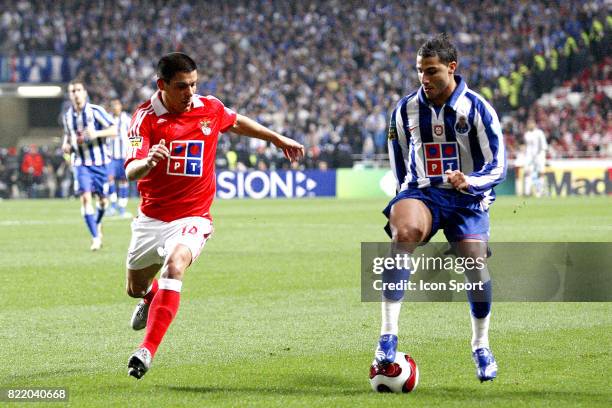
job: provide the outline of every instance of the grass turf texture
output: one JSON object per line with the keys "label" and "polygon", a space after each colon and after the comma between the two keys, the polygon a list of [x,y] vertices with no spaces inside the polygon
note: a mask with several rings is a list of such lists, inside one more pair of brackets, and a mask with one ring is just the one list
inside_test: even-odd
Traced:
{"label": "grass turf texture", "polygon": [[[475,376],[469,348],[469,307],[462,303],[405,303],[400,324],[400,350],[411,354],[420,366],[420,387],[411,395],[376,394],[370,390],[367,375],[379,329],[379,304],[360,302],[359,253],[360,241],[385,241],[381,211],[385,200],[217,201],[213,209],[216,231],[197,263],[187,271],[179,313],[163,342],[151,369],[141,382],[127,376],[126,360],[144,335],[129,328],[129,318],[136,302],[124,293],[124,259],[129,239],[129,220],[107,218],[103,251],[92,253],[77,201],[0,201],[0,387],[68,387],[71,406],[339,406],[379,406],[383,404],[422,406],[610,406],[612,303],[494,303],[490,337],[500,367],[498,380],[480,385]],[[499,241],[610,241],[612,229],[611,201],[608,197],[529,200],[503,197],[492,208],[492,239]]]}

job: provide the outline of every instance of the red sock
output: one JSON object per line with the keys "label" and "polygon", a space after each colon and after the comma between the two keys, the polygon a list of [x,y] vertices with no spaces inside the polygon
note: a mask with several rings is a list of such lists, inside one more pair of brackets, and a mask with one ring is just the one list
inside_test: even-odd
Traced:
{"label": "red sock", "polygon": [[153,357],[167,330],[175,316],[178,310],[180,301],[180,292],[166,289],[160,289],[154,297],[150,307],[146,330],[146,334],[143,341],[140,346],[148,349],[151,353]]}
{"label": "red sock", "polygon": [[151,287],[151,289],[143,298],[145,304],[150,304],[152,301],[158,290],[158,281],[157,279],[153,279]]}

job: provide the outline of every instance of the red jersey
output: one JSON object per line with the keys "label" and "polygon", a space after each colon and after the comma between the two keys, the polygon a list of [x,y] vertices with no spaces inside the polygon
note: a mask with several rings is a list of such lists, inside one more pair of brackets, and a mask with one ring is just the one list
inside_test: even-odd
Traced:
{"label": "red jersey", "polygon": [[215,160],[217,144],[219,133],[227,131],[236,121],[236,113],[223,105],[221,101],[212,96],[193,95],[191,111],[178,114],[169,113],[162,103],[159,90],[153,96],[151,100],[141,105],[133,115],[128,134],[130,144],[125,166],[133,160],[147,158],[150,146],[157,144],[162,138],[170,151],[170,157],[160,162],[144,177],[137,182],[141,198],[140,210],[147,216],[167,222],[190,216],[201,216],[211,219],[209,212],[216,191]]}

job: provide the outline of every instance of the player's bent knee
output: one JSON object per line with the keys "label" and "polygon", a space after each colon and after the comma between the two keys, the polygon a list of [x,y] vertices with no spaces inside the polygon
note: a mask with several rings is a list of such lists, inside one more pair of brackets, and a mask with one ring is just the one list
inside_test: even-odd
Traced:
{"label": "player's bent knee", "polygon": [[483,241],[464,241],[458,243],[458,252],[460,256],[466,259],[472,259],[472,262],[478,261],[478,263],[486,263],[487,243]]}
{"label": "player's bent knee", "polygon": [[165,263],[162,268],[161,276],[162,278],[182,280],[185,271],[192,261],[192,252],[186,245],[178,244],[170,250]]}
{"label": "player's bent knee", "polygon": [[134,284],[128,282],[126,285],[126,291],[129,296],[135,298],[140,298],[144,297],[148,288],[145,286]]}
{"label": "player's bent knee", "polygon": [[424,240],[425,233],[424,229],[416,225],[404,224],[392,229],[393,231],[393,242],[420,242]]}
{"label": "player's bent knee", "polygon": [[188,265],[184,260],[175,258],[170,258],[163,267],[161,275],[161,278],[182,280],[185,270]]}

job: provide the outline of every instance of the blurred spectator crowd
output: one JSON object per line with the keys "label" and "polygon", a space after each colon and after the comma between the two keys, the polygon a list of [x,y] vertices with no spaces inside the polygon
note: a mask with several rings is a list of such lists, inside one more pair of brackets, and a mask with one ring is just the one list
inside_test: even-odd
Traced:
{"label": "blurred spectator crowd", "polygon": [[[370,161],[385,155],[388,115],[401,97],[419,86],[415,68],[416,50],[430,35],[447,31],[459,49],[459,72],[471,87],[490,99],[500,114],[522,119],[530,113],[543,122],[555,117],[547,109],[559,109],[560,126],[574,127],[565,110],[574,108],[540,106],[526,109],[544,93],[566,82],[609,54],[611,19],[606,0],[516,0],[400,1],[249,0],[223,1],[142,0],[33,2],[22,0],[0,0],[0,54],[53,53],[78,59],[78,76],[85,80],[93,103],[103,104],[118,96],[131,111],[155,91],[155,64],[162,54],[178,50],[189,54],[199,63],[199,93],[216,95],[227,105],[306,145],[308,168],[351,167],[355,156]],[[281,163],[272,147],[231,136],[219,144],[218,165],[269,168]],[[564,154],[590,145],[566,146],[566,133],[553,123],[542,123],[558,141]],[[609,98],[602,103],[584,100],[580,102],[595,109],[609,130]],[[521,129],[512,129],[511,135],[520,134]]]}
{"label": "blurred spectator crowd", "polygon": [[73,192],[73,178],[69,163],[60,148],[52,149],[46,146],[40,148],[34,144],[18,149],[14,147],[6,148],[0,148],[0,198],[38,198],[61,197],[65,198],[71,196]]}
{"label": "blurred spectator crowd", "polygon": [[543,96],[528,109],[521,108],[504,117],[504,130],[510,157],[516,157],[516,151],[523,140],[527,119],[534,119],[540,129],[542,129],[547,137],[549,145],[547,157],[551,159],[574,157],[593,158],[612,158],[612,58],[607,58],[602,62],[586,69],[573,79],[568,81],[554,91]]}

